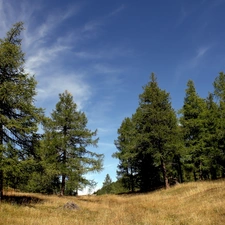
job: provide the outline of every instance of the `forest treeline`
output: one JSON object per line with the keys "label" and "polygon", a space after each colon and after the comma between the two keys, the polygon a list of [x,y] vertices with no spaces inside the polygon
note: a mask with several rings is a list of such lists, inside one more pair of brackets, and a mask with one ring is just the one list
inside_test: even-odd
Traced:
{"label": "forest treeline", "polygon": [[171,184],[193,181],[218,179],[225,176],[225,75],[222,71],[215,80],[213,84],[214,88],[214,92],[208,94],[207,98],[201,98],[197,93],[193,80],[188,80],[183,106],[177,114],[171,105],[171,101],[169,93],[159,88],[155,74],[151,75],[149,83],[143,87],[143,92],[139,97],[139,105],[133,115],[124,119],[118,131],[118,137],[115,143],[117,150],[113,155],[119,162],[117,173],[119,178],[127,189],[131,191],[139,190],[144,191],[148,191],[163,186],[168,189]]}
{"label": "forest treeline", "polygon": [[24,67],[25,61],[21,46],[20,34],[24,28],[22,21],[14,25],[9,31],[4,39],[0,39],[0,201],[3,197],[3,188],[11,188],[29,192],[68,194],[75,194],[77,190],[87,186],[91,186],[95,184],[93,180],[86,179],[85,174],[102,170],[103,155],[89,150],[89,146],[97,146],[98,141],[97,134],[97,130],[92,131],[87,128],[87,118],[85,114],[77,109],[77,105],[73,102],[73,97],[67,90],[63,93],[59,94],[59,100],[54,109],[49,117],[45,116],[44,109],[35,107],[36,83],[35,77],[25,72]]}
{"label": "forest treeline", "polygon": [[[87,128],[88,120],[84,112],[79,111],[72,95],[67,91],[59,95],[59,100],[50,116],[46,116],[44,110],[35,106],[36,84],[35,77],[25,72],[24,67],[25,61],[21,46],[22,41],[20,35],[23,29],[23,23],[19,22],[14,25],[0,42],[0,201],[3,197],[3,188],[11,188],[29,192],[52,193],[74,195],[78,190],[88,186],[94,187],[95,180],[88,180],[85,175],[89,172],[100,172],[103,168],[103,154],[98,154],[88,149],[98,144],[97,130],[93,131]],[[118,136],[115,142],[117,150],[113,155],[119,162],[117,173],[118,181],[114,182],[107,176],[99,193],[115,193],[128,191],[147,191],[164,186],[168,188],[172,183],[213,179],[225,177],[225,74],[221,72],[215,80],[214,84],[214,92],[209,94],[206,99],[200,97],[195,88],[193,80],[188,82],[183,106],[178,115],[172,107],[169,93],[159,88],[156,76],[152,73],[149,83],[143,87],[143,92],[139,97],[139,106],[134,114],[124,119],[118,131]]]}

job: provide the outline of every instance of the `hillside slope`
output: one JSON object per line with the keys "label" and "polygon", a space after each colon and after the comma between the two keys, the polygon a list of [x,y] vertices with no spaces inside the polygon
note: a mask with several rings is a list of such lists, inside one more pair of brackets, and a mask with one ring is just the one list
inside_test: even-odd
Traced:
{"label": "hillside slope", "polygon": [[[46,196],[37,194],[9,193],[8,191],[6,201],[0,204],[0,224],[6,224],[53,225],[71,225],[76,224],[83,225],[123,224],[162,225],[174,225],[178,224],[189,225],[195,225],[200,224],[209,225],[221,225],[225,223],[225,180],[209,182],[199,182],[183,184],[178,185],[167,190],[161,190],[146,194],[122,195],[85,196],[75,197],[68,197]],[[65,210],[63,207],[70,200],[79,206],[79,210]]]}

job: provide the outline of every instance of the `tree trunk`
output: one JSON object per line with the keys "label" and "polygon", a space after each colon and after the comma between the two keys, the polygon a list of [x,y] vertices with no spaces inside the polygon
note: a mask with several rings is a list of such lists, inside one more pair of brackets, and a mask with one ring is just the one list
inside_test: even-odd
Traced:
{"label": "tree trunk", "polygon": [[[61,189],[60,194],[62,197],[65,193],[66,176],[65,174],[62,174],[62,178]],[[67,157],[66,150],[66,145],[67,144],[63,143],[63,154],[62,158],[63,157],[62,161],[64,169],[66,168],[66,161]],[[67,133],[67,128],[65,125],[63,128],[64,141]]]}
{"label": "tree trunk", "polygon": [[65,190],[65,179],[66,177],[63,173],[62,177],[61,188],[60,192],[60,196],[64,196]]}
{"label": "tree trunk", "polygon": [[166,165],[163,159],[161,157],[161,166],[163,174],[165,188],[168,189],[170,187],[167,174]]}
{"label": "tree trunk", "polygon": [[179,178],[179,182],[182,183],[183,183],[183,175],[181,165],[180,157],[178,157],[178,168]]}
{"label": "tree trunk", "polygon": [[202,167],[202,162],[200,160],[199,165],[199,180],[203,180]]}
{"label": "tree trunk", "polygon": [[2,201],[3,197],[3,170],[0,170],[0,203]]}
{"label": "tree trunk", "polygon": [[193,172],[194,176],[194,180],[197,181],[197,178],[195,170]]}

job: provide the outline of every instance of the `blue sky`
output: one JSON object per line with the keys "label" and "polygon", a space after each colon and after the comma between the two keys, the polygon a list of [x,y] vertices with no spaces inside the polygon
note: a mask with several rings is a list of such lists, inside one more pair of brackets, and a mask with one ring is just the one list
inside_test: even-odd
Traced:
{"label": "blue sky", "polygon": [[46,116],[54,109],[59,99],[58,94],[68,90],[72,95],[80,110],[84,111],[89,121],[87,127],[93,130],[98,129],[98,136],[100,140],[96,152],[105,154],[104,169],[101,173],[87,176],[99,182],[96,188],[101,187],[107,172],[115,182],[118,161],[110,156],[116,151],[114,141],[117,137],[117,130],[120,126],[123,119],[132,115],[138,106],[138,97],[143,91],[142,87],[146,85],[152,72],[157,75],[159,86],[171,93],[172,106],[177,110],[182,107],[186,86],[188,79],[192,79],[200,96],[206,97],[209,91],[213,90],[212,83],[220,71],[224,71],[225,65],[225,29],[224,20],[225,0],[175,0],[171,1],[163,0],[119,0],[110,1],[102,0],[86,0],[82,1],[70,0],[18,0],[0,0],[0,37],[4,37],[13,24],[19,21],[24,21],[26,29],[23,33],[23,49],[26,54],[26,71],[35,75],[38,82],[37,88],[36,105],[46,109]]}

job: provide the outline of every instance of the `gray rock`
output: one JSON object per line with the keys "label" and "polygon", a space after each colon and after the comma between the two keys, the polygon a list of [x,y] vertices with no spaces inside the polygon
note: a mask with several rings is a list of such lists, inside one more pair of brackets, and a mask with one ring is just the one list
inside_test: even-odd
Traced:
{"label": "gray rock", "polygon": [[62,207],[65,209],[74,210],[78,210],[79,208],[80,207],[76,204],[72,202],[68,202]]}

